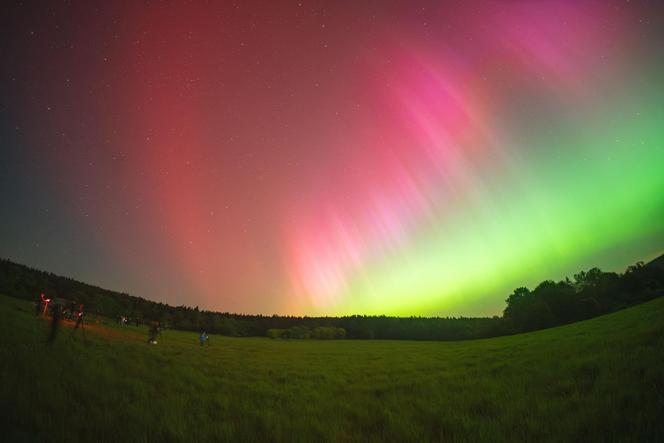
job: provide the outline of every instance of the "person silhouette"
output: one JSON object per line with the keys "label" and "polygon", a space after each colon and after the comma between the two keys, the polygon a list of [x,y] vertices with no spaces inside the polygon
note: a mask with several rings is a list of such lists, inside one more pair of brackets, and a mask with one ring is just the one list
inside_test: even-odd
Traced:
{"label": "person silhouette", "polygon": [[48,341],[49,344],[51,344],[56,340],[57,334],[59,330],[60,323],[62,316],[62,307],[59,303],[52,306],[52,316],[51,329]]}
{"label": "person silhouette", "polygon": [[209,337],[206,332],[206,331],[203,330],[200,335],[199,339],[200,341],[200,345],[202,346],[209,343],[208,341]]}
{"label": "person silhouette", "polygon": [[74,329],[75,330],[79,328],[80,325],[82,328],[82,324],[84,313],[84,309],[83,311],[84,305],[80,304],[77,311],[76,312],[76,318],[77,316],[76,323]]}
{"label": "person silhouette", "polygon": [[160,325],[158,321],[153,321],[150,326],[149,333],[148,343],[155,344],[157,344],[157,336],[159,335],[160,331]]}
{"label": "person silhouette", "polygon": [[40,309],[44,316],[46,314],[50,301],[51,303],[51,299],[47,298],[46,297],[44,293],[40,293],[40,299],[41,303],[40,304]]}

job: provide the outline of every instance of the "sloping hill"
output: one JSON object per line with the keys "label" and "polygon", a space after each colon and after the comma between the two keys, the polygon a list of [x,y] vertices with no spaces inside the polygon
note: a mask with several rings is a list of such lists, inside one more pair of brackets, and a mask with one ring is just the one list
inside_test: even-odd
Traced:
{"label": "sloping hill", "polygon": [[438,441],[663,441],[664,433],[664,298],[591,320],[527,334],[466,342],[352,341],[293,341],[212,336],[210,346],[200,347],[194,333],[165,331],[158,345],[146,345],[147,328],[88,325],[84,335],[65,326],[52,347],[45,343],[49,322],[33,316],[30,303],[1,296],[0,398],[3,434],[10,440],[95,441],[291,441],[295,440],[340,441]]}

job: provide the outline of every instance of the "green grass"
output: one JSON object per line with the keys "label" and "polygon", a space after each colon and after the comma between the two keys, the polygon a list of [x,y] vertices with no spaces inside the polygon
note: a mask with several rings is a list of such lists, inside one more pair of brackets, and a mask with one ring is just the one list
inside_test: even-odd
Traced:
{"label": "green grass", "polygon": [[10,441],[385,441],[664,441],[664,298],[585,322],[517,336],[462,342],[358,341],[295,341],[211,336],[209,348],[198,345],[197,334],[165,330],[158,346],[146,344],[147,328],[104,326],[88,327],[85,337],[65,327],[52,347],[45,343],[50,323],[33,317],[31,304],[0,295],[0,393],[2,436]]}

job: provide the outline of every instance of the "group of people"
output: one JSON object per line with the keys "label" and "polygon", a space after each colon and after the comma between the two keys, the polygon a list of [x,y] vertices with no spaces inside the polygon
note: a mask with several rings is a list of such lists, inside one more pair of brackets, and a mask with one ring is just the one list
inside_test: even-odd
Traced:
{"label": "group of people", "polygon": [[[159,321],[154,321],[150,323],[148,331],[148,343],[153,344],[158,344],[157,337],[161,335],[161,326]],[[202,330],[199,336],[199,341],[201,346],[209,345],[209,336],[205,330]]]}
{"label": "group of people", "polygon": [[[58,334],[60,324],[63,318],[75,321],[73,332],[82,327],[84,315],[84,304],[80,303],[71,302],[66,310],[62,301],[54,301],[46,296],[42,292],[35,302],[35,315],[45,315],[49,310],[51,314],[51,328],[48,343],[54,342]],[[148,335],[148,343],[153,344],[158,344],[157,338],[161,336],[161,325],[159,321],[153,321],[149,324]],[[200,346],[209,345],[209,336],[205,330],[202,330],[199,336]],[[123,316],[120,319],[120,324],[126,325],[127,321],[127,317]]]}
{"label": "group of people", "polygon": [[61,321],[65,318],[76,322],[72,331],[83,329],[82,325],[84,316],[84,304],[80,303],[71,302],[66,309],[62,301],[55,301],[46,297],[44,293],[41,293],[35,303],[35,315],[46,315],[50,310],[51,318],[51,327],[48,339],[48,343],[53,343],[57,337]]}

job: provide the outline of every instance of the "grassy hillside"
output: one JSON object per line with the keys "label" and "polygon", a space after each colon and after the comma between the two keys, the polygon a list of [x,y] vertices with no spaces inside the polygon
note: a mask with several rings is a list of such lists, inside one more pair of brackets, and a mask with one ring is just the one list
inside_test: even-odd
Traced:
{"label": "grassy hillside", "polygon": [[65,327],[52,347],[45,343],[50,323],[33,316],[31,304],[0,295],[0,398],[3,435],[11,440],[198,441],[222,440],[319,441],[381,440],[404,441],[440,440],[459,441],[623,440],[650,441],[664,439],[664,298],[594,319],[557,328],[508,337],[462,342],[355,341],[295,341],[211,336],[210,347],[200,347],[194,333],[165,331],[158,345],[146,345],[147,328],[88,325],[85,336]]}

